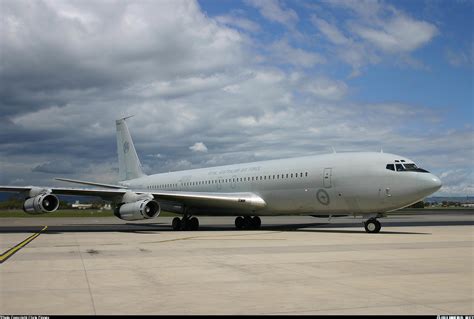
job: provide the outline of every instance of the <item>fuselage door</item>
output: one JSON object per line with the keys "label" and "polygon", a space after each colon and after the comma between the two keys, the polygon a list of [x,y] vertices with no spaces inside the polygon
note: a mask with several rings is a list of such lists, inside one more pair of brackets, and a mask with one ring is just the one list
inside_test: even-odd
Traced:
{"label": "fuselage door", "polygon": [[332,168],[325,168],[323,174],[323,184],[325,188],[331,188],[332,186]]}

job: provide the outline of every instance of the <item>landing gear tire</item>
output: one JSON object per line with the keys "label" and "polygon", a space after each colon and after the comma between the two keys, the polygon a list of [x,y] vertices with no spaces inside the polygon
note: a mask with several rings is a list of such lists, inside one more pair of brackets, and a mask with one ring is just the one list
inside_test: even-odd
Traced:
{"label": "landing gear tire", "polygon": [[254,229],[259,229],[261,225],[261,220],[258,216],[254,216],[252,219],[252,221]]}
{"label": "landing gear tire", "polygon": [[364,225],[366,232],[371,233],[377,233],[381,230],[381,226],[380,222],[376,219],[368,219],[364,224]]}
{"label": "landing gear tire", "polygon": [[237,229],[242,229],[244,226],[244,218],[239,216],[235,220],[235,225]]}
{"label": "landing gear tire", "polygon": [[189,230],[198,230],[199,228],[199,221],[196,217],[188,218],[184,218],[182,219],[178,217],[175,217],[172,222],[172,229],[175,231],[184,230],[182,231]]}
{"label": "landing gear tire", "polygon": [[181,229],[181,219],[179,217],[175,217],[172,221],[172,229],[175,231],[177,231]]}
{"label": "landing gear tire", "polygon": [[243,218],[244,222],[244,228],[247,229],[253,229],[253,220],[251,216],[246,216]]}
{"label": "landing gear tire", "polygon": [[188,227],[189,225],[188,229],[191,230],[195,231],[198,230],[199,226],[199,222],[197,218],[196,217],[192,217],[188,222]]}

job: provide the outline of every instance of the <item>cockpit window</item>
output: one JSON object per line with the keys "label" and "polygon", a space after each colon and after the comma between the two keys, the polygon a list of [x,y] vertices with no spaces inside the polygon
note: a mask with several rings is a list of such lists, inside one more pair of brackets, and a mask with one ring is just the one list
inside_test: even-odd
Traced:
{"label": "cockpit window", "polygon": [[406,170],[412,170],[417,168],[417,167],[416,165],[412,163],[407,163],[409,164],[404,164]]}
{"label": "cockpit window", "polygon": [[395,160],[395,164],[387,164],[386,167],[387,170],[397,171],[402,172],[402,171],[407,172],[407,171],[429,173],[428,171],[418,167],[413,163],[400,163],[400,160]]}
{"label": "cockpit window", "polygon": [[405,170],[407,171],[422,172],[429,173],[428,171],[421,168],[419,168],[413,163],[406,163],[408,164],[404,164]]}

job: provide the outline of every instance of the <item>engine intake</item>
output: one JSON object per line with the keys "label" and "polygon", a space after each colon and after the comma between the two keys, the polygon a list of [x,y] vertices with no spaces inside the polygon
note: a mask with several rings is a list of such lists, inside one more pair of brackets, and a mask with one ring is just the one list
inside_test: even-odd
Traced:
{"label": "engine intake", "polygon": [[59,206],[59,200],[55,195],[47,193],[43,193],[33,197],[26,199],[23,206],[23,210],[27,213],[32,214],[37,214],[48,213],[53,212],[57,210]]}
{"label": "engine intake", "polygon": [[154,200],[144,199],[129,203],[125,203],[116,208],[114,212],[115,216],[123,220],[132,221],[137,220],[150,219],[158,217],[160,213],[161,209],[159,203]]}

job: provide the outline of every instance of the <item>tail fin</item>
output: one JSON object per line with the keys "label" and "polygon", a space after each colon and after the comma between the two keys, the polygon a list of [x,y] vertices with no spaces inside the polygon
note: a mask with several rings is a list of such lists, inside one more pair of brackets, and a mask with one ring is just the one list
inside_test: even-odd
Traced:
{"label": "tail fin", "polygon": [[142,170],[141,164],[138,157],[130,134],[125,120],[127,117],[117,120],[116,119],[117,141],[117,149],[119,164],[119,176],[121,181],[133,179],[141,177],[145,175]]}

